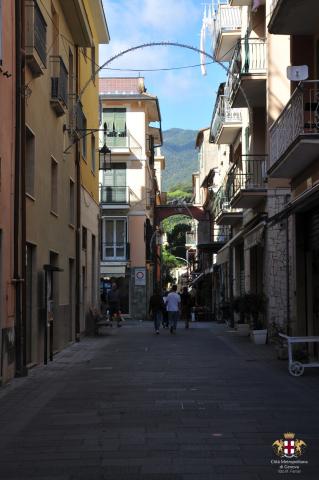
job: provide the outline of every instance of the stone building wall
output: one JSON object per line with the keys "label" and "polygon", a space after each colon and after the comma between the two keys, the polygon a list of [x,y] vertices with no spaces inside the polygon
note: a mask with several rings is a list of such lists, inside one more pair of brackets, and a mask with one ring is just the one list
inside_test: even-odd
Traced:
{"label": "stone building wall", "polygon": [[[292,263],[292,244],[291,240],[292,226],[291,221],[284,218],[276,223],[271,221],[268,223],[265,236],[265,292],[268,298],[268,309],[267,316],[269,325],[274,322],[282,326],[286,325],[288,317],[291,315],[292,297],[291,281],[293,264]],[[289,195],[289,190],[284,189],[278,190],[268,190],[268,214],[269,218],[278,213],[283,209],[287,202],[287,195]],[[287,248],[287,227],[288,229],[288,251]],[[287,310],[287,305],[290,306],[290,311]],[[289,277],[289,284],[287,287],[287,280]],[[287,301],[289,294],[289,301]]]}

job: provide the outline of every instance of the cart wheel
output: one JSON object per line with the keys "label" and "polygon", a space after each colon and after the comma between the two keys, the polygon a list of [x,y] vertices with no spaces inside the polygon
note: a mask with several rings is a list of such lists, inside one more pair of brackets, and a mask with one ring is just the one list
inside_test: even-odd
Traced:
{"label": "cart wheel", "polygon": [[299,362],[293,362],[289,367],[289,373],[293,376],[299,376],[303,375],[304,371],[304,366]]}

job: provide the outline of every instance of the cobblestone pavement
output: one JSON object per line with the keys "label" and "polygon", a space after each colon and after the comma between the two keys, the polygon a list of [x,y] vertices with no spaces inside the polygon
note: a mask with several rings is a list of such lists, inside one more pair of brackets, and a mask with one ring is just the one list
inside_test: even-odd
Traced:
{"label": "cobblestone pavement", "polygon": [[[264,480],[281,478],[277,466],[270,463],[277,458],[272,451],[272,442],[283,437],[283,433],[289,431],[307,443],[307,451],[301,458],[309,461],[297,478],[319,479],[319,370],[310,368],[303,377],[295,378],[288,374],[286,362],[276,360],[271,346],[253,346],[248,339],[226,331],[226,327],[209,323],[195,324],[188,330],[179,327],[176,335],[170,335],[166,329],[156,336],[150,323],[127,322],[121,329],[109,329],[107,335],[94,338],[86,338],[57,355],[51,365],[34,368],[27,378],[15,380],[0,390],[0,479],[69,480],[73,479],[142,480]],[[296,477],[282,468],[286,478]]]}

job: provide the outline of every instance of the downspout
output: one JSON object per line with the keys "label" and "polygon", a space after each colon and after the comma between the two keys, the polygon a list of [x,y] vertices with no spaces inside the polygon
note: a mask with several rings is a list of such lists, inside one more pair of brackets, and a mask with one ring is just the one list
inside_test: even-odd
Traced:
{"label": "downspout", "polygon": [[24,83],[24,54],[23,50],[24,42],[24,1],[15,0],[15,37],[16,63],[15,67],[16,71],[16,97],[15,114],[16,118],[15,135],[15,159],[14,192],[14,258],[13,281],[15,285],[15,349],[16,353],[15,370],[15,376],[22,376],[27,374],[26,368],[25,309],[25,284],[23,286],[25,270],[25,164],[25,105],[22,90]]}
{"label": "downspout", "polygon": [[[76,280],[75,285],[76,297],[75,320],[75,340],[78,341],[80,340],[80,316],[81,310],[80,306],[81,298],[81,286],[80,282],[81,278],[81,267],[80,269],[81,261],[80,237],[81,223],[81,182],[80,161],[80,157],[79,140],[75,144],[75,157],[76,179]],[[76,56],[76,99],[79,92],[79,47],[75,46]],[[77,118],[77,112],[75,112],[75,118]],[[75,107],[79,108],[78,103]]]}
{"label": "downspout", "polygon": [[289,218],[288,215],[285,222],[286,230],[286,256],[287,254],[286,261],[286,294],[287,298],[286,301],[286,305],[287,311],[286,309],[287,325],[287,335],[291,335],[290,328],[290,277],[289,272],[290,268],[289,259]]}

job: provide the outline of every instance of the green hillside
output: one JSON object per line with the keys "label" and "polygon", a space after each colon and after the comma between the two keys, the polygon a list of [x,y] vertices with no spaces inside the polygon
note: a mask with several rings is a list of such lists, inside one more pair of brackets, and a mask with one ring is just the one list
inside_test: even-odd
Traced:
{"label": "green hillside", "polygon": [[186,130],[174,128],[163,132],[163,145],[161,149],[166,158],[166,167],[163,173],[162,187],[163,191],[175,190],[182,187],[182,190],[191,189],[192,181],[192,173],[198,170],[198,165],[197,152],[195,149],[195,142],[197,134],[197,131],[191,130]]}

